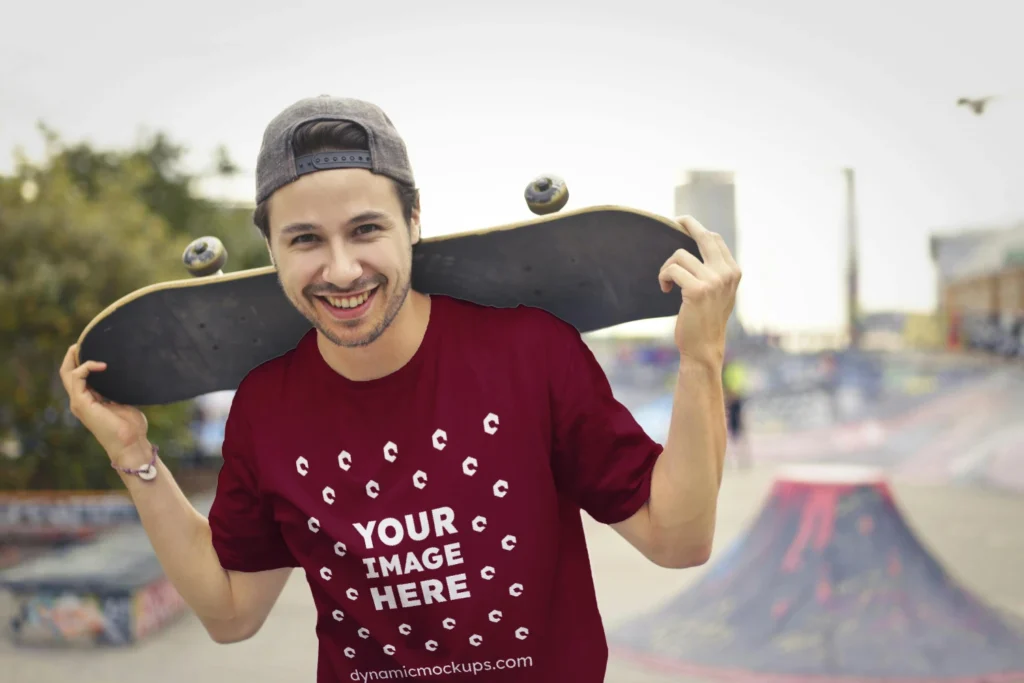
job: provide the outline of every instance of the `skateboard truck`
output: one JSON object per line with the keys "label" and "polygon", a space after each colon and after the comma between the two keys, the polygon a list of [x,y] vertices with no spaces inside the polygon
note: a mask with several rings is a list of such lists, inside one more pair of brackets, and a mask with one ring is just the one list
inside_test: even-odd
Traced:
{"label": "skateboard truck", "polygon": [[566,205],[569,196],[567,186],[563,179],[553,174],[547,174],[536,178],[528,184],[524,194],[526,202],[530,210],[537,215],[544,215],[554,213],[560,210]]}
{"label": "skateboard truck", "polygon": [[186,248],[182,256],[182,262],[190,274],[195,277],[202,277],[223,274],[223,268],[227,260],[227,251],[223,244],[217,237],[205,236],[192,241]]}

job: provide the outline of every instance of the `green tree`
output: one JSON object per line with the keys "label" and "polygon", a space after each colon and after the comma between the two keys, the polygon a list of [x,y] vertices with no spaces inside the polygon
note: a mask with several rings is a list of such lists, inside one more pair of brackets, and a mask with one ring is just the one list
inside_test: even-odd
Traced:
{"label": "green tree", "polygon": [[[228,271],[267,263],[263,244],[246,208],[225,207],[197,195],[194,188],[200,177],[183,171],[183,150],[159,134],[128,150],[97,150],[85,144],[64,145],[55,133],[43,128],[46,144],[44,159],[34,164],[19,154],[16,171],[9,177],[0,176],[0,334],[0,437],[7,447],[20,442],[21,457],[0,457],[0,489],[95,489],[121,485],[95,440],[67,411],[67,398],[57,373],[63,354],[93,317],[112,302],[138,288],[155,282],[186,277],[180,258],[185,246],[196,237],[213,233],[224,241],[229,251]],[[169,455],[191,448],[188,426],[191,404],[187,402],[169,406],[146,408],[151,437]],[[237,172],[223,150],[219,150],[214,172]]]}
{"label": "green tree", "polygon": [[[153,213],[163,218],[172,233],[197,237],[210,235],[221,239],[229,254],[226,272],[264,266],[270,263],[263,239],[253,224],[251,207],[229,205],[200,196],[195,186],[206,177],[235,177],[240,171],[223,146],[216,149],[209,169],[204,173],[189,173],[184,170],[185,147],[172,143],[163,133],[156,133],[141,140],[135,148],[127,150],[97,150],[84,143],[64,146],[56,153],[63,160],[75,184],[90,198],[94,196],[97,180],[126,167],[144,167],[147,176],[137,185],[138,196]],[[56,142],[55,134],[44,128],[44,134]],[[181,277],[182,271],[174,276]]]}

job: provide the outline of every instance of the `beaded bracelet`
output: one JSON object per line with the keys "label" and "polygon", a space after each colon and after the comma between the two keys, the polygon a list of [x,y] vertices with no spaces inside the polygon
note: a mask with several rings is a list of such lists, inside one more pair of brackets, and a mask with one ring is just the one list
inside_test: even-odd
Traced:
{"label": "beaded bracelet", "polygon": [[112,468],[122,473],[132,475],[137,475],[142,479],[148,481],[153,480],[157,475],[156,461],[159,448],[153,444],[153,455],[150,462],[137,469],[125,468],[119,467],[111,463]]}

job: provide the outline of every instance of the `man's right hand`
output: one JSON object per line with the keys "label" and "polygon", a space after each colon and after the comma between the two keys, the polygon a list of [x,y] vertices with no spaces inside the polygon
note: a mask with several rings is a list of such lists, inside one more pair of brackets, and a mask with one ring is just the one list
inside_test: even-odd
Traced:
{"label": "man's right hand", "polygon": [[87,386],[86,379],[91,372],[101,372],[106,369],[106,363],[91,361],[79,365],[77,361],[77,345],[72,345],[67,352],[60,370],[61,378],[70,400],[70,410],[94,436],[105,450],[115,465],[136,467],[149,461],[152,452],[146,438],[148,425],[145,415],[137,408],[107,401]]}

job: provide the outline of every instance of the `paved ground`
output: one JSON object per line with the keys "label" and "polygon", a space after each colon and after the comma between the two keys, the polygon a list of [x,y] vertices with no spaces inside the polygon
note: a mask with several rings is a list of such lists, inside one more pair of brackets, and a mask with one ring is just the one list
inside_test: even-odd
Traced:
{"label": "paved ground", "polygon": [[[312,630],[314,616],[304,578],[296,573],[261,633],[245,643],[222,647],[210,642],[195,618],[186,617],[146,643],[130,650],[28,650],[13,648],[5,632],[0,634],[0,679],[5,683],[176,683],[262,683],[315,680],[316,643]],[[984,599],[1024,616],[1024,523],[1024,497],[967,487],[925,487],[896,483],[895,490],[904,512],[922,539],[966,585]],[[654,607],[689,584],[705,570],[669,571],[650,565],[609,529],[591,523],[588,531],[600,603],[608,628],[626,618]],[[716,554],[722,551],[756,514],[771,482],[772,470],[766,467],[747,472],[728,471],[722,492]],[[683,680],[677,675],[661,675],[615,659],[609,664],[607,683],[660,683]],[[0,600],[0,617],[5,631],[11,604]]]}

